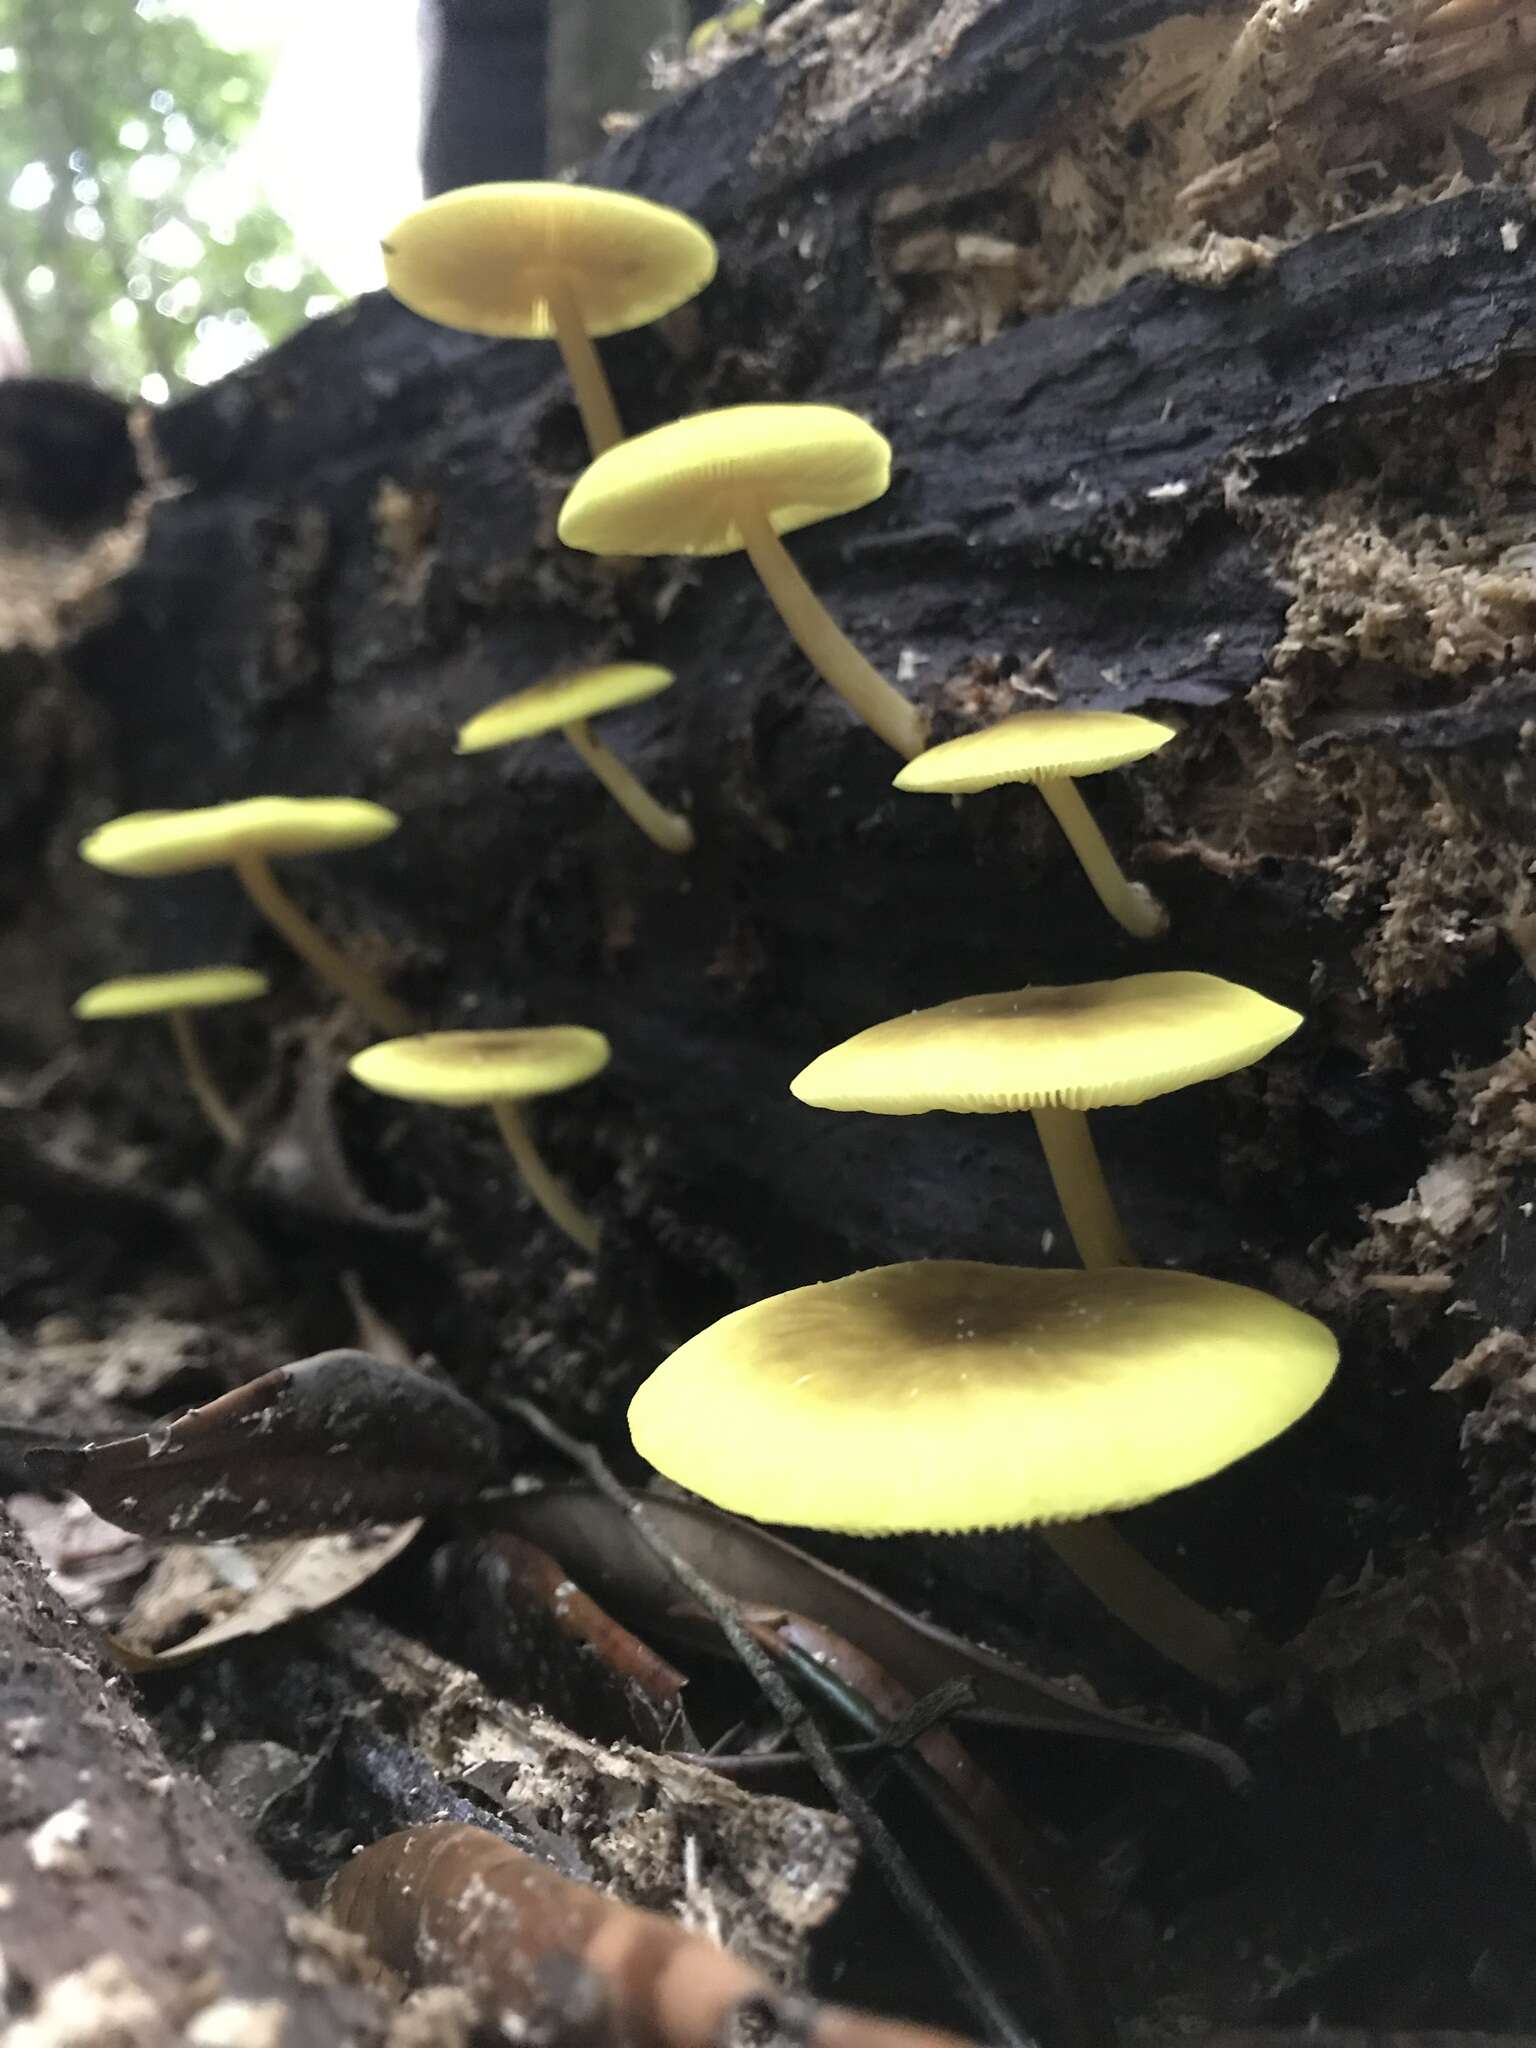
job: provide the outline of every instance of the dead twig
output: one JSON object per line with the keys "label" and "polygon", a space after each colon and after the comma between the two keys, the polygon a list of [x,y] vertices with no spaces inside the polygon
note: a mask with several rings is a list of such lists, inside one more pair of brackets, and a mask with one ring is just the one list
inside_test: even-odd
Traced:
{"label": "dead twig", "polygon": [[1061,1878],[1042,1829],[1015,1811],[1006,1796],[940,1721],[960,1700],[914,1700],[872,1659],[828,1629],[801,1615],[748,1610],[743,1615],[758,1642],[797,1673],[805,1689],[824,1698],[866,1735],[884,1741],[889,1759],[935,1812],[1008,1909],[1055,2013],[1050,2037],[1078,2048],[1109,2048],[1115,2033],[1099,1982],[1060,1903]]}
{"label": "dead twig", "polygon": [[711,1617],[805,1755],[829,1795],[856,1830],[893,1895],[945,1963],[978,2019],[1008,2048],[1038,2048],[1032,2037],[1020,2024],[956,1928],[929,1893],[903,1850],[840,1762],[832,1744],[771,1657],[754,1638],[737,1607],[668,1545],[651,1525],[642,1500],[621,1485],[594,1448],[569,1435],[531,1402],[515,1399],[508,1408],[578,1468],[629,1519],[640,1540]]}
{"label": "dead twig", "polygon": [[756,1968],[706,1936],[572,1880],[480,1828],[449,1823],[412,1827],[374,1844],[336,1873],[326,1894],[329,1913],[409,1982],[453,1982],[489,2011],[516,2017],[519,2036],[538,2039],[577,2040],[623,2040],[641,2048],[718,2048],[730,2040],[762,2040],[768,2031],[803,2048],[963,2048],[955,2036],[780,1994]]}

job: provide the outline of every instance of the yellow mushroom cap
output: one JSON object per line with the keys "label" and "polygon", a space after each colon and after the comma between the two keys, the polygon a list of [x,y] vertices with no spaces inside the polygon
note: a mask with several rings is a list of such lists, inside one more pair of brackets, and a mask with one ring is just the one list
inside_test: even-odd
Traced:
{"label": "yellow mushroom cap", "polygon": [[374,803],[359,799],[259,797],[194,809],[134,813],[106,823],[81,842],[79,852],[88,863],[113,872],[138,876],[161,876],[234,863],[249,857],[273,858],[344,849],[370,844],[394,832],[400,821],[396,814]]}
{"label": "yellow mushroom cap", "polygon": [[1147,1269],[1027,1270],[957,1260],[904,1263],[794,1290],[729,1315],[677,1349],[639,1389],[628,1414],[634,1445],[660,1472],[723,1508],[760,1519],[858,1533],[969,1529],[1071,1519],[1132,1506],[1209,1476],[1278,1434],[1317,1401],[1336,1369],[1337,1343],[1323,1324],[1268,1295],[1186,1273]]}
{"label": "yellow mushroom cap", "polygon": [[551,676],[484,709],[459,729],[455,749],[460,754],[477,753],[518,741],[655,696],[674,682],[674,675],[663,667],[634,663],[618,663]]}
{"label": "yellow mushroom cap", "polygon": [[85,991],[71,1007],[76,1018],[86,1021],[125,1018],[180,1010],[216,1007],[255,999],[268,994],[269,985],[266,976],[244,967],[213,966],[179,972],[126,976],[101,983]]}
{"label": "yellow mushroom cap", "polygon": [[1157,750],[1175,737],[1174,729],[1137,715],[1108,711],[1034,710],[1016,714],[984,730],[967,734],[933,747],[905,765],[894,779],[896,787],[909,792],[963,793],[988,789],[1004,783],[1029,783],[1084,776],[1127,765]]}
{"label": "yellow mushroom cap", "polygon": [[597,1031],[574,1025],[498,1030],[438,1032],[385,1041],[366,1048],[348,1062],[351,1075],[373,1091],[406,1100],[458,1107],[482,1106],[563,1091],[593,1077],[607,1065],[612,1053],[607,1039]]}
{"label": "yellow mushroom cap", "polygon": [[548,338],[556,332],[549,297],[551,279],[558,279],[577,304],[587,333],[599,337],[648,324],[698,294],[716,274],[717,250],[709,234],[685,214],[634,195],[559,182],[502,182],[462,187],[434,198],[405,216],[382,241],[388,287],[399,300],[428,319],[462,331],[508,338]]}
{"label": "yellow mushroom cap", "polygon": [[561,509],[557,532],[566,545],[600,555],[667,554],[715,557],[743,547],[735,507],[748,498],[781,534],[870,503],[889,488],[891,449],[884,436],[855,414],[826,405],[767,404],[740,406],[687,417],[621,443],[599,456],[578,478]]}
{"label": "yellow mushroom cap", "polygon": [[789,1085],[799,1099],[815,1107],[894,1114],[1015,1111],[1052,1106],[1077,1109],[1136,1104],[1177,1088],[1233,1072],[1258,1060],[1293,1033],[1303,1021],[1298,1013],[1240,985],[1200,972],[1164,972],[1105,981],[974,996],[916,1011],[870,1028],[814,1059]]}

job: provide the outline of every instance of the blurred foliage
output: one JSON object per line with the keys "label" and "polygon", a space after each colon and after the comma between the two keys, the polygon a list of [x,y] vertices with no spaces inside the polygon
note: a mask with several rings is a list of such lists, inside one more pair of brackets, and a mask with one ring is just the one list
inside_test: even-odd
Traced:
{"label": "blurred foliage", "polygon": [[255,125],[268,69],[262,56],[222,49],[168,0],[0,0],[0,189],[9,207],[0,248],[0,282],[16,309],[37,372],[85,377],[128,395],[162,396],[187,382],[209,382],[297,324],[311,298],[328,293],[327,281],[296,254],[284,223],[266,205],[240,147]]}

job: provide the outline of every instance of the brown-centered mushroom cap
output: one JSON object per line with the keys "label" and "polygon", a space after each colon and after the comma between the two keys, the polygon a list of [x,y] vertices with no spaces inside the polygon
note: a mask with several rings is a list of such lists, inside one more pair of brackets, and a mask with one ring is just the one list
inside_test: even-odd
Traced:
{"label": "brown-centered mushroom cap", "polygon": [[1141,1103],[1165,1092],[1239,1070],[1259,1059],[1299,1028],[1301,1016],[1257,993],[1210,974],[1188,971],[1134,975],[1117,980],[971,996],[902,1016],[869,1028],[812,1061],[790,1084],[796,1097],[816,1107],[903,1115],[930,1111],[989,1112],[1061,1107],[1079,1110]]}
{"label": "brown-centered mushroom cap", "polygon": [[967,1529],[1079,1518],[1147,1501],[1215,1473],[1276,1435],[1318,1400],[1336,1368],[1337,1344],[1322,1323],[1260,1292],[1184,1273],[1131,1268],[1088,1273],[937,1260],[896,1265],[794,1290],[727,1316],[676,1350],[637,1392],[628,1415],[635,1446],[662,1474],[722,1507],[765,1520],[859,1533]]}

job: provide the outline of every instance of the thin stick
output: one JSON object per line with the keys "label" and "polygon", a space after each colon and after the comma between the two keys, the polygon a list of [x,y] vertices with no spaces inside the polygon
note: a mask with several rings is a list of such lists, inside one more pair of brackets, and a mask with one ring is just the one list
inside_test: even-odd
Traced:
{"label": "thin stick", "polygon": [[853,1825],[893,1895],[948,1966],[976,2017],[1008,2048],[1039,2048],[1033,2037],[1021,2027],[946,1914],[928,1893],[906,1854],[843,1767],[831,1742],[769,1655],[754,1638],[733,1602],[679,1556],[652,1527],[640,1499],[620,1484],[596,1449],[570,1436],[529,1401],[517,1399],[507,1406],[570,1461],[630,1520],[639,1539],[710,1616],[794,1738],[837,1807]]}
{"label": "thin stick", "polygon": [[416,1022],[407,1008],[386,993],[370,975],[330,944],[281,887],[265,858],[249,855],[235,864],[235,871],[254,904],[301,958],[337,993],[350,1002],[377,1028],[394,1035],[411,1032]]}
{"label": "thin stick", "polygon": [[789,632],[818,673],[877,735],[908,760],[914,758],[927,745],[924,716],[852,645],[805,580],[764,513],[755,506],[741,504],[735,509],[736,524],[755,570]]}
{"label": "thin stick", "polygon": [[574,294],[564,279],[552,276],[547,282],[545,294],[557,341],[572,388],[592,455],[597,457],[626,438],[606,374]]}
{"label": "thin stick", "polygon": [[688,853],[694,846],[693,828],[686,818],[660,804],[626,766],[593,734],[588,720],[578,720],[561,728],[569,744],[638,828],[662,850],[679,855]]}
{"label": "thin stick", "polygon": [[184,1008],[170,1011],[168,1019],[171,1032],[189,1088],[208,1121],[228,1147],[238,1150],[244,1143],[246,1130],[214,1079],[205,1058],[192,1013]]}
{"label": "thin stick", "polygon": [[492,1112],[509,1153],[529,1194],[559,1227],[589,1254],[597,1251],[600,1235],[596,1222],[581,1209],[550,1170],[537,1147],[517,1105],[509,1100],[491,1104]]}

